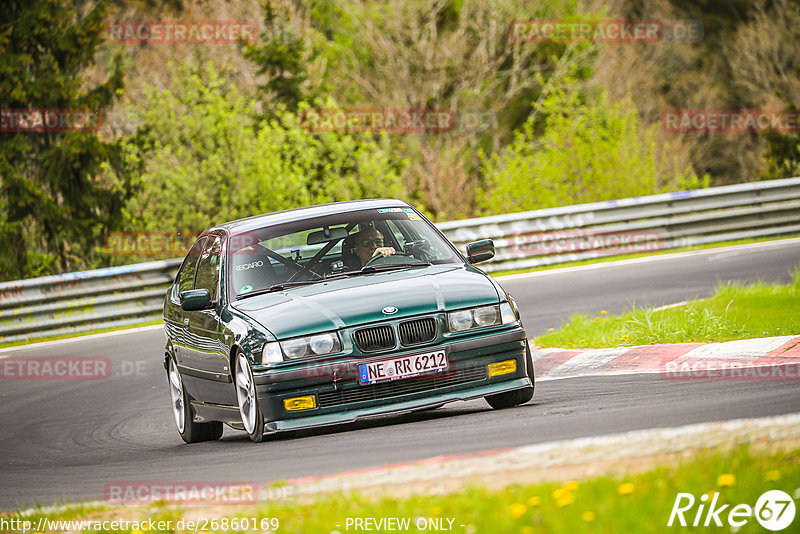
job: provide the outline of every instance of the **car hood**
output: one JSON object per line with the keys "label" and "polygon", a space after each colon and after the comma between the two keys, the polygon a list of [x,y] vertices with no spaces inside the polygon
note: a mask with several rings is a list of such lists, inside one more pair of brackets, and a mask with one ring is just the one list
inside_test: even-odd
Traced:
{"label": "car hood", "polygon": [[[234,307],[262,325],[280,339],[411,316],[486,304],[497,303],[499,299],[497,291],[487,275],[469,265],[435,265],[428,267],[369,274],[288,289],[249,298],[233,303]],[[384,314],[382,309],[396,307],[398,312],[390,315]]]}

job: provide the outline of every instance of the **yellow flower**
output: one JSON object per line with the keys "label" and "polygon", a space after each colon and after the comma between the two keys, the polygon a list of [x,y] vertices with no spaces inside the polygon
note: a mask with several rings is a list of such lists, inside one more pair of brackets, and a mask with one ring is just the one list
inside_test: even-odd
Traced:
{"label": "yellow flower", "polygon": [[717,481],[717,485],[721,487],[728,487],[732,486],[735,482],[735,476],[732,474],[723,474],[718,477]]}
{"label": "yellow flower", "polygon": [[573,499],[572,495],[568,494],[567,494],[559,499],[558,499],[556,503],[558,507],[564,507],[569,505],[573,503]]}
{"label": "yellow flower", "polygon": [[512,518],[516,519],[522,516],[526,512],[527,508],[524,504],[518,503],[513,503],[510,508],[510,514]]}
{"label": "yellow flower", "polygon": [[767,472],[765,477],[767,481],[775,481],[779,479],[780,477],[780,472],[777,470],[771,470]]}
{"label": "yellow flower", "polygon": [[596,516],[595,512],[591,511],[584,511],[581,516],[582,520],[586,522],[592,522],[596,517]]}
{"label": "yellow flower", "polygon": [[133,530],[132,529],[131,534],[141,534],[143,533],[139,530]]}
{"label": "yellow flower", "polygon": [[562,487],[554,491],[552,494],[553,499],[557,501],[565,497],[569,496],[569,490],[566,490],[568,489]]}
{"label": "yellow flower", "polygon": [[553,332],[554,330],[554,328],[549,328],[548,331]]}
{"label": "yellow flower", "polygon": [[569,491],[572,492],[578,489],[579,485],[577,481],[567,481],[569,482],[565,483],[564,488]]}
{"label": "yellow flower", "polygon": [[537,496],[533,496],[535,497],[532,497],[527,500],[527,504],[532,507],[535,507],[539,505],[541,501],[539,497]]}
{"label": "yellow flower", "polygon": [[602,315],[606,315],[608,312],[606,310],[602,310],[601,313]]}
{"label": "yellow flower", "polygon": [[630,483],[622,483],[618,488],[618,493],[621,495],[629,495],[633,493],[635,488],[634,484]]}
{"label": "yellow flower", "polygon": [[430,511],[430,515],[436,516],[441,514],[442,510],[440,507],[436,506],[437,507],[433,507]]}

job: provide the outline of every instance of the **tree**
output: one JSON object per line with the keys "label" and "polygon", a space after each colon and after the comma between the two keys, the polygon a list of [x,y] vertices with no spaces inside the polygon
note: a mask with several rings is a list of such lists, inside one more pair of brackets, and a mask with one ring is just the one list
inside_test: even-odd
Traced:
{"label": "tree", "polygon": [[294,33],[290,21],[282,9],[280,16],[271,2],[264,2],[264,28],[259,37],[259,41],[243,48],[243,56],[257,65],[257,74],[267,79],[257,87],[267,96],[268,100],[274,99],[294,112],[299,102],[309,97],[304,91],[307,79],[306,65],[309,59],[303,39]]}
{"label": "tree", "polygon": [[0,244],[5,252],[0,259],[0,277],[10,279],[72,269],[83,262],[105,233],[121,221],[121,209],[131,190],[128,180],[106,181],[100,177],[102,165],[119,165],[119,144],[102,140],[93,128],[68,131],[14,132],[9,125],[10,110],[33,112],[44,109],[85,110],[101,116],[121,91],[124,84],[118,56],[106,81],[90,87],[81,74],[94,62],[95,52],[103,38],[104,3],[99,3],[82,18],[68,0],[6,0],[0,13],[0,106],[5,112],[6,126],[0,134],[0,205],[4,217],[0,221]]}
{"label": "tree", "polygon": [[176,68],[172,87],[167,91],[150,88],[137,134],[126,142],[126,153],[130,161],[141,162],[142,170],[136,178],[141,190],[125,207],[128,226],[135,231],[199,232],[211,225],[247,216],[317,203],[375,197],[403,197],[396,162],[388,154],[385,138],[374,140],[371,135],[336,132],[313,133],[304,128],[299,115],[283,110],[268,118],[257,118],[253,102],[246,98],[209,63],[199,68],[185,64]]}
{"label": "tree", "polygon": [[664,172],[671,167],[670,156],[658,147],[656,126],[646,127],[641,124],[638,113],[630,100],[610,105],[603,93],[581,92],[580,85],[568,74],[535,105],[535,113],[544,115],[544,132],[539,136],[536,131],[536,115],[532,116],[518,133],[515,141],[502,152],[483,159],[488,191],[478,196],[482,207],[489,215],[653,194],[668,189],[702,187],[708,180],[699,180],[689,166],[671,174]]}
{"label": "tree", "polygon": [[537,97],[541,88],[536,73],[550,74],[555,68],[554,55],[566,64],[580,64],[591,51],[584,45],[523,42],[509,37],[511,21],[563,17],[575,11],[571,4],[553,1],[535,2],[516,0],[399,0],[391,2],[370,2],[366,0],[341,0],[335,3],[316,0],[309,2],[307,40],[317,52],[309,69],[315,84],[324,87],[340,107],[395,110],[422,109],[452,111],[455,126],[448,130],[392,133],[392,148],[410,162],[404,174],[404,183],[417,201],[440,219],[453,219],[471,216],[475,208],[475,191],[480,188],[478,149],[493,151],[509,140],[511,130],[525,121],[530,110],[530,100]]}

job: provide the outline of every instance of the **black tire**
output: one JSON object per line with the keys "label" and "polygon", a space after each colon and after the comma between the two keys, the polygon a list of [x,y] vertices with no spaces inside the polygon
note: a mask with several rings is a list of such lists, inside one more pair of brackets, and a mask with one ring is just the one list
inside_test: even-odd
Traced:
{"label": "black tire", "polygon": [[530,349],[526,344],[526,371],[531,380],[532,386],[527,388],[516,390],[509,392],[486,396],[485,399],[490,406],[494,409],[502,409],[520,405],[528,402],[533,398],[535,389],[535,382],[534,369]]}
{"label": "black tire", "polygon": [[182,378],[173,358],[169,358],[169,365],[167,371],[168,386],[173,400],[173,413],[179,433],[185,443],[194,443],[217,440],[223,435],[223,426],[221,422],[215,422],[199,423],[194,421],[194,414],[189,397],[183,385]]}
{"label": "black tire", "polygon": [[[263,442],[264,438],[264,419],[261,411],[255,387],[254,378],[249,364],[246,358],[242,352],[238,350],[235,360],[234,374],[233,378],[244,429],[248,434],[251,441],[255,443]],[[255,413],[252,414],[253,420],[249,425],[245,418],[245,413],[250,413],[250,409]]]}

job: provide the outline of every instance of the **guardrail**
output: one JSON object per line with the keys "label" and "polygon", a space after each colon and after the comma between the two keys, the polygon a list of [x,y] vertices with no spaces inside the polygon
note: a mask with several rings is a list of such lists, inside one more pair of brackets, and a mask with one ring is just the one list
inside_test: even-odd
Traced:
{"label": "guardrail", "polygon": [[103,328],[110,328],[139,323],[160,317],[167,285],[171,283],[183,259],[174,259],[29,279],[0,283],[0,342],[10,342],[45,336],[59,335]]}
{"label": "guardrail", "polygon": [[[492,261],[480,264],[488,272],[520,269],[634,252],[644,252],[732,240],[800,233],[800,178],[791,178],[540,210],[440,223],[436,225],[462,250],[468,242],[488,238],[494,239],[497,253]],[[173,279],[181,259],[168,260],[0,283],[0,342],[10,342],[39,337],[128,325],[159,318],[166,289]]]}
{"label": "guardrail", "polygon": [[468,242],[489,238],[494,240],[497,253],[494,259],[480,267],[488,272],[522,269],[613,255],[652,251],[726,241],[800,233],[800,178],[791,178],[593,203],[440,223],[436,225],[462,250]]}

